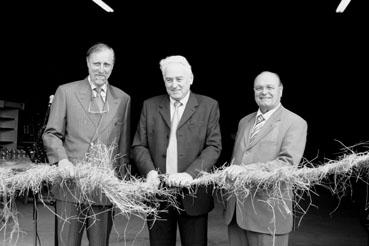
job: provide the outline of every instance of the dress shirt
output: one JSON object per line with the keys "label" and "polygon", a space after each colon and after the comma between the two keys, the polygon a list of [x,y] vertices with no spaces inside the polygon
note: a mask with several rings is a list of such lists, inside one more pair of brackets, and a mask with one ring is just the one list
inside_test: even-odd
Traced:
{"label": "dress shirt", "polygon": [[[180,120],[182,116],[189,98],[191,92],[188,92],[186,96],[180,100],[178,101],[182,103],[182,105],[178,107],[178,117]],[[172,120],[174,109],[175,111],[174,103],[177,101],[170,97],[170,115]]]}
{"label": "dress shirt", "polygon": [[[105,103],[106,97],[107,87],[107,83],[105,83],[105,84],[101,86],[101,93],[100,93],[103,100]],[[97,93],[95,89],[96,88],[98,87],[91,81],[90,76],[88,76],[88,80],[90,84],[92,91],[93,98],[94,97],[96,97]]]}

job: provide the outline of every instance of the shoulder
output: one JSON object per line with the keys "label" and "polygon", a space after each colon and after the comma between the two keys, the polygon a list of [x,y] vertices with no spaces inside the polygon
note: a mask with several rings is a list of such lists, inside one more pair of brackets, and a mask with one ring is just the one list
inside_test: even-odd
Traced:
{"label": "shoulder", "polygon": [[255,117],[256,113],[257,112],[252,112],[254,113],[251,113],[247,115],[242,118],[241,119],[239,122],[239,124],[245,124],[243,123],[247,122],[254,117]]}
{"label": "shoulder", "polygon": [[216,105],[218,104],[217,100],[216,100],[212,98],[207,96],[194,93],[191,92],[191,93],[197,100],[199,104]]}
{"label": "shoulder", "polygon": [[119,88],[115,86],[111,85],[110,86],[110,87],[112,91],[112,92],[116,97],[123,98],[129,100],[130,100],[130,96],[125,92]]}
{"label": "shoulder", "polygon": [[144,99],[144,104],[147,105],[157,105],[164,101],[168,99],[168,96],[165,94],[161,95],[160,95],[149,98],[145,100]]}
{"label": "shoulder", "polygon": [[81,86],[85,83],[85,80],[79,80],[77,81],[71,82],[60,85],[59,88],[63,90],[73,89]]}
{"label": "shoulder", "polygon": [[293,122],[301,124],[307,125],[307,122],[302,117],[295,113],[283,107],[282,108],[282,119],[283,119],[289,122]]}
{"label": "shoulder", "polygon": [[56,94],[69,94],[73,93],[77,91],[80,91],[80,89],[87,86],[86,81],[84,80],[78,80],[80,81],[76,81],[63,84],[58,86],[57,91],[56,89]]}

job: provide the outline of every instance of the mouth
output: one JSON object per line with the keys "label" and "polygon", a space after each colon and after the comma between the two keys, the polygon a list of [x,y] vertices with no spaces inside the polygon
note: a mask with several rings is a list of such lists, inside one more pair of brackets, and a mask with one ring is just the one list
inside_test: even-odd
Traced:
{"label": "mouth", "polygon": [[94,76],[98,79],[105,79],[105,76],[103,75],[96,75]]}

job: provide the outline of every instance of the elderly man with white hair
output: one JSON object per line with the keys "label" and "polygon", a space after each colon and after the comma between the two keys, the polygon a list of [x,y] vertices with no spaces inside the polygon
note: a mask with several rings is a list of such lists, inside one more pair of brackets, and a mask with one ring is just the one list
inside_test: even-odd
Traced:
{"label": "elderly man with white hair", "polygon": [[[160,61],[160,67],[162,72],[167,94],[154,97],[149,99],[144,102],[138,127],[133,141],[132,150],[133,158],[141,175],[146,177],[148,184],[158,186],[160,182],[158,174],[168,174],[167,186],[182,187],[187,185],[203,171],[209,171],[219,157],[221,150],[221,136],[219,124],[219,109],[217,101],[206,96],[196,94],[189,90],[193,82],[193,76],[191,67],[185,58],[181,56],[170,56]],[[182,194],[177,196],[177,202],[180,209],[173,208],[166,202],[162,202],[159,209],[167,211],[159,213],[160,219],[153,221],[149,220],[148,224],[151,246],[176,246],[176,239],[177,223],[178,223],[182,246],[207,245],[207,230],[208,214],[213,208],[213,202],[210,188],[200,186],[193,195],[189,193],[187,188],[182,189]]]}

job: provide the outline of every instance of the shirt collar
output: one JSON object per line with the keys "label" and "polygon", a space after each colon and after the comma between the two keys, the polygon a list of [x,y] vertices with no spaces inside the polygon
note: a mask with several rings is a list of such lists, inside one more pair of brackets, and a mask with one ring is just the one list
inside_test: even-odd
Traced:
{"label": "shirt collar", "polygon": [[256,117],[259,117],[257,116],[262,115],[266,122],[269,119],[273,113],[281,106],[281,103],[279,103],[276,107],[271,110],[270,110],[264,114],[261,112],[260,108],[258,109]]}
{"label": "shirt collar", "polygon": [[[88,77],[88,81],[95,96],[95,92],[96,93],[94,89],[98,87],[91,81],[91,79],[89,75]],[[105,83],[105,84],[101,86],[102,93],[106,93],[107,89],[107,83]]]}
{"label": "shirt collar", "polygon": [[[186,96],[179,100],[179,102],[181,102],[183,106],[186,106],[187,102],[188,102],[189,98],[191,92],[189,91]],[[170,99],[170,104],[173,105],[174,105],[174,104],[177,100],[172,99],[174,98],[169,97]]]}

